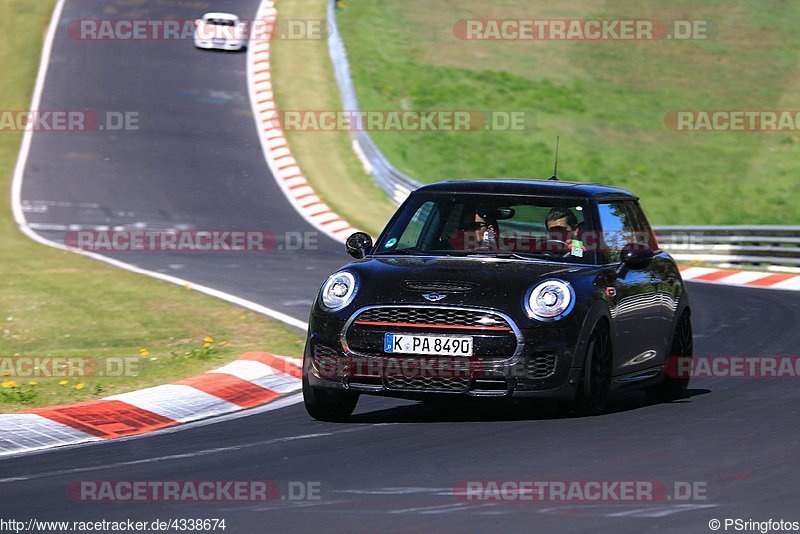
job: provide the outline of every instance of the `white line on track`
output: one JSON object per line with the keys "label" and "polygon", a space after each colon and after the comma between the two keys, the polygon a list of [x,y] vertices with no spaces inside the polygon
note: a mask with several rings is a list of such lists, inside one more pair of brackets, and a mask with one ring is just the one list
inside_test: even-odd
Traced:
{"label": "white line on track", "polygon": [[[431,514],[436,514],[447,513],[464,510],[465,508],[486,507],[488,504],[479,504],[479,505],[468,503],[447,503],[449,504],[409,508],[392,510],[388,513],[395,514],[406,514],[410,513]],[[493,503],[489,503],[488,506],[493,506]]]}
{"label": "white line on track", "polygon": [[[95,253],[65,246],[61,243],[45,238],[34,231],[26,219],[21,196],[24,173],[29,158],[34,131],[26,130],[23,136],[11,183],[11,205],[14,218],[21,232],[34,241],[46,246],[75,253],[125,270],[191,289],[250,310],[304,331],[308,329],[308,323],[273,309],[211,287],[195,284],[190,281],[173,276],[141,268],[137,266]],[[56,35],[63,12],[67,0],[58,0],[54,8],[43,46],[41,58],[29,109],[35,110],[40,107]],[[163,433],[173,432],[248,416],[292,405],[302,401],[302,395],[291,395],[261,407],[202,420],[152,433],[144,434],[116,440],[116,442],[144,438]],[[62,450],[105,442],[100,441],[61,447],[57,450]],[[52,448],[15,454],[13,456],[47,453]]]}
{"label": "white line on track", "polygon": [[58,470],[18,477],[12,477],[0,479],[0,484],[34,479],[45,478],[62,475],[95,471],[100,470],[161,462],[216,454],[240,450],[256,446],[264,446],[286,442],[332,436],[334,433],[316,433],[294,436],[289,436],[236,446],[222,447],[193,451],[187,453],[170,455],[94,466]]}
{"label": "white line on track", "polygon": [[[256,447],[262,447],[289,442],[321,438],[367,430],[375,426],[383,426],[379,425],[352,427],[336,431],[305,434],[293,436],[287,436],[232,446],[198,450],[185,453],[177,454],[91,466],[63,469],[16,477],[0,478],[0,485],[9,483],[81,473],[148,464],[185,459],[190,459],[198,457],[243,450]],[[144,434],[150,436],[155,434]],[[117,442],[122,440],[113,440]]]}

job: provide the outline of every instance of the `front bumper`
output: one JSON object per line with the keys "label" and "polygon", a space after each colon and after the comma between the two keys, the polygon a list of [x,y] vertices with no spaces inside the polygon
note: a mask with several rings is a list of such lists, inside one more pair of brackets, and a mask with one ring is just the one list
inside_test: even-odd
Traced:
{"label": "front bumper", "polygon": [[469,359],[448,359],[443,366],[440,357],[386,354],[378,350],[366,355],[363,350],[352,350],[347,341],[348,322],[321,315],[312,315],[305,355],[305,371],[310,385],[319,388],[348,390],[365,394],[417,399],[436,397],[509,397],[573,400],[577,394],[582,368],[576,364],[575,353],[580,331],[577,327],[559,327],[548,324],[526,329],[515,329],[518,344],[513,353],[501,358],[497,354],[479,353]]}
{"label": "front bumper", "polygon": [[245,43],[242,41],[236,41],[214,42],[211,40],[195,40],[194,43],[195,47],[203,49],[214,49],[230,51],[237,51],[241,50],[245,47]]}

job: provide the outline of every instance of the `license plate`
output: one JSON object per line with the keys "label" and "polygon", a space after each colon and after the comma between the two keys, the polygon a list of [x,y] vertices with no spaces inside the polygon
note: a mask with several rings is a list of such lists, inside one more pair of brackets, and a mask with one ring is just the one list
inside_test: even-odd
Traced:
{"label": "license plate", "polygon": [[384,352],[396,354],[412,354],[458,356],[473,356],[473,337],[441,336],[429,336],[385,333]]}
{"label": "license plate", "polygon": [[218,45],[219,46],[227,44],[225,39],[215,39],[212,41],[214,45]]}

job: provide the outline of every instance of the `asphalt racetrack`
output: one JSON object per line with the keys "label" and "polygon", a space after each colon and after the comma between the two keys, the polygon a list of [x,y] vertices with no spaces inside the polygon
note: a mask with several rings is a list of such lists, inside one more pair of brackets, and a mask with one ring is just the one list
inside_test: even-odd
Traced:
{"label": "asphalt racetrack", "polygon": [[[800,389],[795,379],[714,379],[693,380],[688,400],[654,405],[640,392],[617,398],[608,414],[591,418],[565,418],[546,407],[500,403],[430,406],[412,402],[363,397],[351,421],[339,425],[312,421],[298,402],[279,409],[253,411],[168,432],[0,460],[0,491],[4,516],[74,521],[173,518],[225,518],[228,532],[261,532],[273,530],[382,531],[523,529],[538,532],[649,531],[707,532],[710,519],[798,520],[800,422]],[[139,111],[140,131],[35,134],[21,194],[28,220],[44,236],[58,241],[69,228],[111,227],[264,230],[280,235],[315,231],[289,205],[264,164],[248,102],[244,54],[197,51],[187,42],[86,42],[70,39],[65,30],[70,19],[104,17],[102,8],[122,1],[67,0],[40,108]],[[226,291],[304,320],[321,280],[348,260],[341,245],[321,235],[315,250],[262,253],[116,253],[117,259]],[[795,292],[689,284],[694,311],[695,354],[702,356],[795,356],[800,342],[800,294]],[[256,503],[87,503],[70,500],[65,488],[75,480],[152,480],[238,480],[319,481],[323,499]],[[643,502],[519,503],[466,502],[452,493],[461,480],[630,480],[701,481],[707,489],[706,500]],[[136,18],[195,18],[199,12],[183,3],[151,1],[136,6]],[[216,1],[213,8],[253,18],[256,0]]]}
{"label": "asphalt racetrack", "polygon": [[[69,0],[64,7],[40,109],[94,110],[101,116],[106,112],[138,114],[138,131],[46,132],[34,136],[21,194],[28,222],[44,236],[62,242],[69,228],[90,229],[119,226],[130,229],[269,232],[279,238],[276,249],[268,252],[186,253],[116,252],[116,259],[246,297],[305,321],[316,291],[326,276],[349,260],[341,245],[320,235],[290,206],[266,166],[251,113],[247,87],[245,54],[196,50],[190,41],[100,41],[71,39],[68,29],[74,19],[109,19],[103,12],[109,1]],[[199,16],[197,9],[176,7],[153,1],[132,10],[136,19],[162,20],[166,16],[189,20]],[[253,18],[258,2],[247,0],[214,3],[217,9],[241,13],[242,18]],[[306,231],[314,234],[305,250],[293,250]],[[119,19],[132,9],[117,1]]]}

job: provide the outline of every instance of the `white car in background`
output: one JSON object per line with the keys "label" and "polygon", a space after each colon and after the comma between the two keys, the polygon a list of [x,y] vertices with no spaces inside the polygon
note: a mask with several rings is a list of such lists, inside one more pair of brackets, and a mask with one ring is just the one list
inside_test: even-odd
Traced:
{"label": "white car in background", "polygon": [[195,20],[194,43],[197,48],[237,51],[245,49],[247,45],[248,31],[248,25],[233,14],[217,12],[205,13],[202,19]]}

